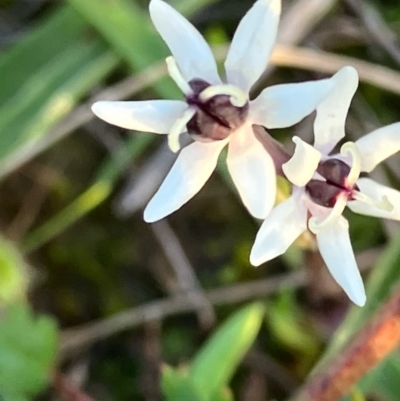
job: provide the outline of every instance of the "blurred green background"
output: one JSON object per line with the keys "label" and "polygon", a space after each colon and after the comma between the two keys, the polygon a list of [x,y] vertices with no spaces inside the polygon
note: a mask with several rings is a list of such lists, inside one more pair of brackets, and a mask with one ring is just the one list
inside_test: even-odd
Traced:
{"label": "blurred green background", "polygon": [[[400,279],[400,240],[397,223],[346,213],[359,266],[368,284],[368,305],[363,309],[353,308],[327,272],[311,235],[303,235],[287,254],[256,269],[249,265],[248,256],[260,222],[254,221],[242,205],[230,181],[222,155],[218,170],[200,193],[179,211],[156,225],[144,224],[141,213],[175,159],[161,136],[128,132],[95,119],[89,107],[97,99],[131,99],[180,98],[179,91],[167,76],[163,61],[169,52],[150,22],[146,0],[1,0],[0,11],[0,400],[9,401],[73,399],[67,389],[81,389],[96,400],[245,401],[282,400],[294,393],[327,350],[339,349],[382,303]],[[267,85],[315,79],[331,75],[343,64],[355,65],[362,81],[352,104],[347,123],[348,138],[353,140],[376,128],[400,120],[400,3],[389,1],[284,0],[279,42],[312,50],[307,61],[299,61],[290,50],[275,59],[254,93]],[[187,16],[221,54],[253,0],[171,0],[171,4]],[[349,397],[355,400],[398,401],[400,392],[400,359],[396,352],[364,379]],[[397,154],[375,171],[375,178],[400,190],[400,159]],[[288,147],[294,134],[311,141],[313,115],[290,129],[270,132]],[[278,202],[291,191],[286,181],[279,180]]]}

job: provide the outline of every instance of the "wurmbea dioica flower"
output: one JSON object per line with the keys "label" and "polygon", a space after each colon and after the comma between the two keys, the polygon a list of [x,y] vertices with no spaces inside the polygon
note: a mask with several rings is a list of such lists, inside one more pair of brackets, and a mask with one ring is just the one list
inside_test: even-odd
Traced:
{"label": "wurmbea dioica flower", "polygon": [[312,112],[331,89],[332,83],[328,80],[272,86],[266,89],[254,100],[249,100],[249,90],[261,75],[266,66],[275,42],[281,6],[280,0],[258,0],[241,21],[233,38],[225,63],[227,84],[221,81],[211,49],[197,30],[181,15],[162,0],[150,0],[150,12],[152,21],[174,56],[166,59],[169,73],[185,96],[185,101],[163,100],[120,102],[101,101],[93,104],[93,110],[96,115],[108,122],[125,128],[168,135],[168,140],[171,150],[175,152],[179,150],[179,136],[187,131],[195,141],[181,151],[174,165],[161,186],[146,208],[144,215],[145,221],[154,222],[177,210],[201,189],[214,170],[221,150],[229,143],[227,162],[228,169],[246,207],[256,218],[265,218],[273,206],[276,192],[276,178],[273,160],[253,134],[252,123],[271,128],[281,128],[293,125]]}
{"label": "wurmbea dioica flower", "polygon": [[287,178],[294,184],[292,196],[272,210],[260,229],[251,252],[250,260],[253,265],[259,265],[285,252],[292,242],[308,227],[316,236],[319,250],[332,275],[354,303],[361,306],[365,304],[366,298],[363,284],[351,246],[348,230],[348,221],[341,215],[346,205],[354,212],[379,217],[400,220],[400,192],[380,184],[369,178],[360,178],[360,172],[370,173],[378,163],[400,150],[400,123],[396,123],[377,130],[354,142],[347,142],[341,147],[340,154],[329,156],[333,148],[344,136],[344,128],[346,116],[351,100],[358,85],[358,75],[352,67],[345,67],[332,78],[336,83],[336,88],[317,108],[317,114],[314,126],[315,143],[313,147],[295,137],[296,148],[294,155],[282,168]]}

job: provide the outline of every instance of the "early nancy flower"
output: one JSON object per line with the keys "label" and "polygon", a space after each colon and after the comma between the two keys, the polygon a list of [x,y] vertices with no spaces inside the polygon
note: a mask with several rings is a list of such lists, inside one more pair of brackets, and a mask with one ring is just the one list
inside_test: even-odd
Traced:
{"label": "early nancy flower", "polygon": [[315,143],[313,147],[295,137],[296,149],[294,155],[282,168],[286,176],[294,185],[292,196],[277,206],[265,220],[257,235],[250,257],[252,265],[259,265],[285,252],[297,237],[308,228],[316,235],[318,247],[324,260],[332,275],[354,303],[361,306],[365,304],[366,298],[361,276],[357,267],[348,232],[348,221],[341,215],[346,205],[354,212],[397,220],[400,220],[400,192],[382,185],[368,178],[360,178],[360,172],[370,173],[378,163],[400,150],[400,123],[393,124],[375,131],[354,142],[347,142],[341,148],[340,154],[329,156],[333,148],[344,136],[344,126],[348,108],[358,84],[358,75],[352,67],[345,67],[332,78],[336,83],[336,88],[317,108],[317,115],[314,126]]}
{"label": "early nancy flower", "polygon": [[265,68],[275,42],[281,6],[280,0],[258,0],[241,21],[233,38],[225,63],[227,84],[221,81],[211,49],[197,30],[181,15],[162,0],[150,0],[150,12],[153,23],[174,56],[166,59],[169,73],[185,96],[185,101],[163,100],[120,102],[101,101],[93,104],[93,110],[96,115],[108,122],[125,128],[162,134],[167,134],[171,151],[179,151],[179,136],[187,131],[195,141],[181,151],[174,165],[161,186],[146,208],[144,215],[145,221],[154,222],[177,210],[201,189],[215,168],[220,152],[229,143],[227,159],[228,169],[246,207],[256,218],[265,218],[273,206],[276,190],[276,181],[274,163],[271,157],[256,138],[252,129],[253,124],[274,128],[288,127],[298,122],[313,111],[333,86],[330,80],[273,86],[264,90],[254,101],[249,99],[249,90],[260,77]]}

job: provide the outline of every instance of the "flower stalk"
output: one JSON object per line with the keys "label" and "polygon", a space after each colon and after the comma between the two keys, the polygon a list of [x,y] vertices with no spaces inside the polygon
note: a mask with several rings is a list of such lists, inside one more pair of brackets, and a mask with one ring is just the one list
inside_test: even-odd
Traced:
{"label": "flower stalk", "polygon": [[336,359],[326,362],[310,379],[291,401],[337,401],[350,392],[352,387],[384,358],[400,344],[400,284],[395,290],[393,294],[388,300],[374,315],[371,319],[345,348],[342,352],[336,354]]}

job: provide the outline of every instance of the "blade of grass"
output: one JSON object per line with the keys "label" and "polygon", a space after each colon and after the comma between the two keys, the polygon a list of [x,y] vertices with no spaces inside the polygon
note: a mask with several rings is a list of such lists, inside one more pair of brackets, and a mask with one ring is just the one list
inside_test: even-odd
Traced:
{"label": "blade of grass", "polygon": [[48,130],[71,110],[80,98],[95,84],[118,64],[118,58],[112,53],[100,42],[81,42],[70,46],[54,58],[46,65],[26,79],[19,90],[0,111],[2,118],[0,124],[0,131],[4,133],[0,138],[0,158],[12,157],[12,153],[17,147],[30,145],[31,141],[45,135]]}
{"label": "blade of grass", "polygon": [[113,156],[102,165],[92,185],[74,201],[64,209],[31,233],[25,240],[22,245],[22,249],[26,252],[31,252],[44,244],[59,234],[83,216],[91,211],[105,200],[110,194],[119,175],[126,167],[131,162],[144,151],[147,146],[155,139],[150,135],[139,134],[134,136]]}
{"label": "blade of grass", "polygon": [[42,67],[66,48],[70,45],[78,42],[88,28],[88,26],[80,15],[70,7],[63,7],[50,14],[39,22],[36,29],[35,27],[13,47],[0,57],[0,76],[8,79],[2,79],[0,95],[0,105],[11,97],[31,74]]}
{"label": "blade of grass", "polygon": [[[149,66],[155,62],[168,56],[169,52],[154,28],[151,23],[147,12],[145,12],[132,2],[128,2],[124,0],[103,1],[99,0],[68,0],[69,4],[75,8],[100,34],[120,56],[126,60],[133,71],[141,70]],[[181,93],[171,79],[166,79],[159,82],[155,89],[162,97],[181,97]]]}
{"label": "blade of grass", "polygon": [[120,60],[101,39],[92,37],[86,34],[89,26],[80,15],[70,7],[66,6],[58,9],[43,20],[41,25],[31,31],[17,44],[13,48],[0,58],[0,75],[8,77],[2,84],[0,96],[0,133],[0,169],[14,159],[15,154],[19,154],[30,148],[40,139],[45,136],[51,127],[72,110],[81,97],[115,68]]}

